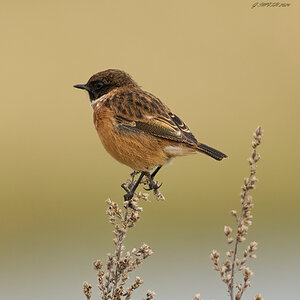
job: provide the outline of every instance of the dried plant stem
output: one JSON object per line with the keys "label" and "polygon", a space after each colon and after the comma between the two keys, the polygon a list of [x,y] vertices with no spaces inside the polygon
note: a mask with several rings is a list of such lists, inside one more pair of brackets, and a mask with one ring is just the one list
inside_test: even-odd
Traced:
{"label": "dried plant stem", "polygon": [[234,279],[235,270],[234,270],[237,253],[238,247],[238,241],[236,237],[234,248],[234,252],[232,261],[232,265],[231,280],[229,284],[229,292],[231,300],[234,300],[234,290],[233,292],[234,285],[233,287],[234,283],[233,281]]}
{"label": "dried plant stem", "polygon": [[[245,178],[241,194],[240,193],[242,206],[240,215],[239,216],[235,210],[230,211],[235,220],[237,228],[235,236],[232,236],[232,228],[228,226],[224,226],[224,232],[229,245],[233,244],[233,248],[229,249],[226,253],[227,258],[223,264],[219,265],[220,254],[215,250],[212,251],[210,257],[213,262],[213,268],[220,273],[221,279],[227,286],[229,296],[231,300],[240,300],[245,291],[250,285],[250,278],[253,274],[249,267],[246,267],[247,258],[256,258],[254,252],[257,248],[258,243],[254,241],[249,244],[245,250],[242,257],[238,258],[239,245],[246,240],[246,236],[248,232],[249,228],[252,224],[252,217],[251,210],[253,207],[252,195],[249,195],[249,191],[255,188],[255,184],[257,180],[256,176],[256,164],[259,160],[260,156],[257,152],[257,148],[260,144],[263,136],[263,131],[261,127],[258,127],[253,135],[254,139],[252,142],[252,152],[250,158],[248,159],[250,166],[250,173],[249,177]],[[242,283],[236,283],[236,273],[242,270],[244,282]],[[254,297],[257,300],[263,299],[260,294]],[[235,286],[237,290],[235,294]]]}
{"label": "dried plant stem", "polygon": [[[132,199],[124,202],[123,209],[117,203],[107,199],[108,208],[106,213],[109,217],[109,221],[114,227],[114,236],[113,241],[115,246],[115,250],[113,254],[107,254],[107,259],[105,267],[100,259],[94,262],[94,268],[97,272],[98,278],[98,285],[100,292],[100,298],[103,300],[130,300],[133,292],[143,284],[143,280],[136,276],[134,283],[132,284],[126,289],[125,285],[129,279],[128,273],[133,271],[148,257],[153,253],[149,246],[144,243],[138,250],[134,248],[134,249],[124,254],[125,248],[124,241],[129,228],[134,227],[139,219],[139,215],[143,208],[138,206],[138,200],[147,200],[149,195],[145,193],[138,193],[133,195]],[[91,290],[92,288],[88,283],[84,282],[83,290],[87,300],[91,300]],[[121,185],[128,189],[132,188],[136,183],[135,178],[136,173],[133,173],[131,179]],[[155,293],[149,290],[146,296],[146,300],[152,300]],[[143,184],[147,184],[146,180]]]}
{"label": "dried plant stem", "polygon": [[[237,230],[235,240],[233,253],[231,267],[231,276],[230,280],[228,284],[229,293],[231,300],[234,300],[234,297],[237,300],[241,299],[243,294],[246,289],[250,284],[245,279],[244,286],[240,289],[239,287],[236,296],[234,296],[234,286],[235,272],[235,266],[238,265],[237,260],[238,245],[245,240],[245,235],[247,234],[248,228],[252,223],[251,208],[253,207],[252,198],[251,196],[248,196],[249,191],[255,188],[255,183],[258,179],[255,177],[256,171],[256,163],[260,160],[260,156],[255,149],[260,145],[263,134],[263,131],[261,127],[258,127],[253,135],[254,139],[252,143],[252,153],[249,159],[250,169],[250,173],[249,177],[244,180],[244,185],[242,186],[241,199],[242,206],[241,213],[239,217],[236,216],[237,224]],[[246,262],[245,258],[248,256],[244,257],[245,262]]]}
{"label": "dried plant stem", "polygon": [[[125,213],[124,218],[122,218],[123,231],[120,234],[117,243],[116,256],[116,260],[119,261],[121,256],[123,244],[127,230],[128,212],[128,202],[125,206]],[[119,264],[117,264],[116,267],[114,276],[116,279],[114,284],[113,293],[114,294],[116,289],[118,285],[119,279]]]}

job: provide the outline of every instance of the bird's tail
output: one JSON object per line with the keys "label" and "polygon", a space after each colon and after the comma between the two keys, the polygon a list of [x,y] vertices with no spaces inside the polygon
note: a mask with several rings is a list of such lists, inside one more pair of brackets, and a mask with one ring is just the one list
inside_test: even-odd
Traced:
{"label": "bird's tail", "polygon": [[197,146],[197,150],[200,152],[204,153],[215,159],[219,161],[223,159],[223,158],[227,158],[227,155],[219,151],[204,144],[200,143]]}

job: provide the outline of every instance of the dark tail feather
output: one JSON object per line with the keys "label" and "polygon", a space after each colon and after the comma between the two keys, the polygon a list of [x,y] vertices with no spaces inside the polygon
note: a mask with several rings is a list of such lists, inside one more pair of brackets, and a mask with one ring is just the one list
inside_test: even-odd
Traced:
{"label": "dark tail feather", "polygon": [[200,143],[199,142],[197,150],[200,152],[204,153],[219,161],[228,156],[219,151],[204,144]]}

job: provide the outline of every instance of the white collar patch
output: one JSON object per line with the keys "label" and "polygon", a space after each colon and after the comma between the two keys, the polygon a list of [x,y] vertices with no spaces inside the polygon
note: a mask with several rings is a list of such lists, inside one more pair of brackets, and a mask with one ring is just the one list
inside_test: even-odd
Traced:
{"label": "white collar patch", "polygon": [[98,103],[100,103],[104,101],[109,96],[106,94],[97,99],[92,101],[91,104],[92,108],[93,107]]}

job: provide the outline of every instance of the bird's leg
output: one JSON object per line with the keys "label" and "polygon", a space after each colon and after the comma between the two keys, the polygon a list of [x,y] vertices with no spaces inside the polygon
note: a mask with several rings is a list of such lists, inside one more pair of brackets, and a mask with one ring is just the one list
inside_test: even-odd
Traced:
{"label": "bird's leg", "polygon": [[134,171],[130,174],[132,182],[133,184],[134,180],[134,179],[136,175],[140,173],[139,171]]}
{"label": "bird's leg", "polygon": [[123,183],[122,185],[121,183],[121,187],[128,193],[130,190],[127,188],[126,183]]}
{"label": "bird's leg", "polygon": [[[141,173],[138,179],[134,185],[131,189],[132,190],[130,190],[123,186],[122,187],[126,190],[127,194],[124,195],[124,200],[126,201],[130,201],[132,198],[135,192],[135,191],[140,183],[142,179],[146,173],[147,172],[141,172]],[[134,177],[136,175],[135,173]]]}
{"label": "bird's leg", "polygon": [[140,173],[138,171],[134,171],[130,174],[131,178],[131,182],[128,184],[129,183],[124,183],[120,186],[128,193],[130,192],[129,186],[130,187],[134,184],[134,180],[136,175]]}
{"label": "bird's leg", "polygon": [[151,175],[152,180],[158,172],[162,167],[163,166],[158,166],[155,170],[155,172],[154,170],[152,174]]}
{"label": "bird's leg", "polygon": [[158,183],[153,180],[155,176],[161,168],[163,166],[158,166],[149,177],[150,182],[149,183],[149,187],[147,190],[146,188],[144,189],[148,191],[151,190],[156,190],[160,188],[162,184],[159,185]]}

